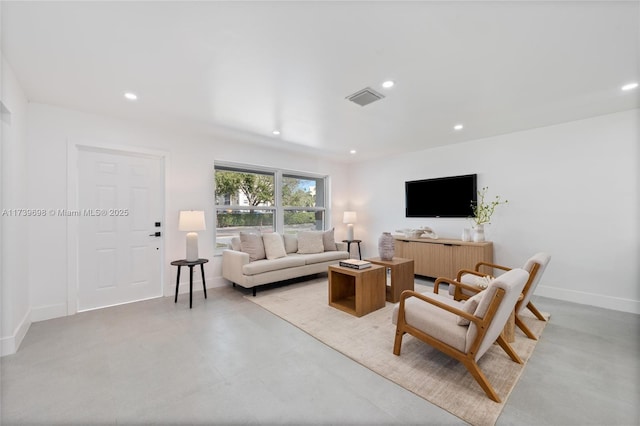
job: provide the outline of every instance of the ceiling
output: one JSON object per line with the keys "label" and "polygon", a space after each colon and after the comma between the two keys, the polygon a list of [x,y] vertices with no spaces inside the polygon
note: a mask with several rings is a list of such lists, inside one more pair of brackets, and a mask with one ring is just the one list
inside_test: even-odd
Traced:
{"label": "ceiling", "polygon": [[[462,2],[378,1],[192,2],[2,2],[2,50],[30,101],[51,104],[217,137],[237,138],[266,146],[305,151],[350,162],[446,145],[640,107],[640,90],[622,91],[620,86],[639,79],[640,1],[579,2],[476,1]],[[386,98],[363,107],[344,98],[368,86],[383,94]],[[138,101],[128,101],[122,96],[127,90],[138,94]],[[391,79],[396,83],[392,89],[381,88],[381,82]],[[452,128],[461,122],[463,130]]]}

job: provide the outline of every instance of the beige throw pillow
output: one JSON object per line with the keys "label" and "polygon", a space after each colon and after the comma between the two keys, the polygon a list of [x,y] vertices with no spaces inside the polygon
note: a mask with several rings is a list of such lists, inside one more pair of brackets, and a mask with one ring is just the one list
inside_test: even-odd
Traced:
{"label": "beige throw pillow", "polygon": [[241,251],[248,253],[250,257],[250,261],[254,261],[264,259],[266,258],[266,256],[262,236],[259,234],[250,233],[246,232],[240,232],[240,241]]}
{"label": "beige throw pillow", "polygon": [[302,231],[298,233],[298,253],[303,254],[307,254],[320,253],[324,252],[323,233],[319,231]]}
{"label": "beige throw pillow", "polygon": [[335,251],[337,250],[336,245],[334,234],[334,228],[331,229],[323,232],[322,237],[323,237],[323,241],[324,251]]}
{"label": "beige throw pillow", "polygon": [[286,253],[284,243],[282,236],[278,233],[274,232],[275,233],[267,233],[262,235],[265,250],[266,258],[269,259],[275,259],[285,257]]}
{"label": "beige throw pillow", "polygon": [[[473,296],[466,300],[463,304],[461,309],[466,312],[473,315],[481,300],[484,295],[484,291],[480,291]],[[469,325],[471,320],[462,317],[458,317],[457,324],[463,326]]]}
{"label": "beige throw pillow", "polygon": [[285,250],[287,254],[292,253],[296,253],[298,250],[298,240],[296,235],[288,234],[284,234],[283,237],[284,240]]}

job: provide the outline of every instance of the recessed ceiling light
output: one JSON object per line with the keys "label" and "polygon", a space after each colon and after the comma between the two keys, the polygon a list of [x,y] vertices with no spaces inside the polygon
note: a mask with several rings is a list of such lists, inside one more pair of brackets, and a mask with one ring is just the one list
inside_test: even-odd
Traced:
{"label": "recessed ceiling light", "polygon": [[461,124],[457,124],[453,127],[454,129],[455,130],[462,130],[464,126]]}
{"label": "recessed ceiling light", "polygon": [[356,154],[357,151],[355,149],[351,149],[353,150],[350,150],[350,154]]}
{"label": "recessed ceiling light", "polygon": [[273,130],[272,133],[274,135],[280,135],[280,131],[278,130]]}
{"label": "recessed ceiling light", "polygon": [[134,101],[138,99],[137,95],[131,92],[126,92],[125,94],[124,92],[124,97],[129,100]]}
{"label": "recessed ceiling light", "polygon": [[636,82],[632,82],[634,83],[630,83],[623,86],[622,87],[621,89],[625,91],[631,90],[636,88],[638,87],[638,83]]}
{"label": "recessed ceiling light", "polygon": [[395,82],[391,80],[388,80],[384,82],[383,81],[382,86],[384,88],[390,88],[394,86]]}

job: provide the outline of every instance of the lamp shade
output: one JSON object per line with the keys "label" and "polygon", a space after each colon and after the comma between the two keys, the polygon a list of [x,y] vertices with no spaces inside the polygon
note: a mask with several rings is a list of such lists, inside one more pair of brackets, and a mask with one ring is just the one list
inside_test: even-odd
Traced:
{"label": "lamp shade", "polygon": [[187,231],[189,232],[206,230],[204,211],[180,211],[179,216],[179,231]]}
{"label": "lamp shade", "polygon": [[343,217],[343,223],[347,224],[351,224],[356,223],[357,217],[356,212],[354,211],[345,211]]}

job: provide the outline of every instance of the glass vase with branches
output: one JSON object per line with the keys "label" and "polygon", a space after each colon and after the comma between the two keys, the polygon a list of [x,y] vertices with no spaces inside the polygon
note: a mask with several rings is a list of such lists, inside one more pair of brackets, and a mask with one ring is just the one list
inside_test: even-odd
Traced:
{"label": "glass vase with branches", "polygon": [[473,214],[472,220],[478,225],[482,225],[490,223],[491,218],[497,206],[503,204],[507,204],[509,200],[502,200],[498,194],[490,201],[486,201],[486,193],[489,187],[484,187],[480,190],[478,190],[478,199],[476,203],[472,203],[471,207],[474,215]]}

